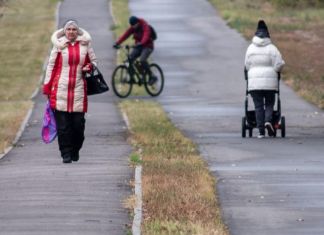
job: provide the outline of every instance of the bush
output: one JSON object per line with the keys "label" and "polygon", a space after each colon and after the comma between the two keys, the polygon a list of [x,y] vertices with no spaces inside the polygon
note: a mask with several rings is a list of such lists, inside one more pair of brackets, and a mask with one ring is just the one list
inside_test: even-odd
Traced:
{"label": "bush", "polygon": [[294,7],[292,8],[301,7],[324,7],[324,0],[268,0],[272,3],[279,7]]}

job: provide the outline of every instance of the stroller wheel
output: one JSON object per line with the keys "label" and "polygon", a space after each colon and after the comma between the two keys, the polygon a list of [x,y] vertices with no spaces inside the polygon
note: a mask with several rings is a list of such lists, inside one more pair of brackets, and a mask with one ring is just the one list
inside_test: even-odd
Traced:
{"label": "stroller wheel", "polygon": [[242,138],[245,138],[246,136],[246,118],[244,117],[242,117],[242,131],[241,135],[242,133]]}
{"label": "stroller wheel", "polygon": [[283,115],[281,118],[281,126],[280,124],[281,128],[281,137],[284,138],[285,138],[286,132],[285,122],[285,118]]}

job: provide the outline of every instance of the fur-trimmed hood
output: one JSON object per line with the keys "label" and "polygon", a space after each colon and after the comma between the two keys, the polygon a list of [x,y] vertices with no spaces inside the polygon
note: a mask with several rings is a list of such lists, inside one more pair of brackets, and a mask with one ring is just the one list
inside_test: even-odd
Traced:
{"label": "fur-trimmed hood", "polygon": [[[61,50],[64,49],[69,41],[65,36],[63,29],[63,28],[60,29],[56,31],[55,31],[51,37],[51,40],[54,46]],[[91,41],[91,37],[89,33],[85,30],[81,28],[79,28],[79,32],[80,32],[76,40],[77,41],[78,41],[83,45],[88,45]]]}

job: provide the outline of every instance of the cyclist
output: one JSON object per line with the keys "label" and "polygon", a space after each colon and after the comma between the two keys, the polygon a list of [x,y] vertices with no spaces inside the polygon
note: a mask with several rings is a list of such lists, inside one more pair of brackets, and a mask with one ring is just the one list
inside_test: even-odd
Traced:
{"label": "cyclist", "polygon": [[153,85],[157,81],[157,77],[153,74],[147,61],[154,49],[154,41],[152,33],[151,28],[147,22],[143,19],[132,15],[129,19],[130,26],[121,37],[117,40],[113,46],[117,50],[122,42],[126,41],[132,34],[135,41],[135,45],[130,55],[131,62],[134,62],[139,56],[141,65],[145,72],[149,74],[149,79],[148,84]]}

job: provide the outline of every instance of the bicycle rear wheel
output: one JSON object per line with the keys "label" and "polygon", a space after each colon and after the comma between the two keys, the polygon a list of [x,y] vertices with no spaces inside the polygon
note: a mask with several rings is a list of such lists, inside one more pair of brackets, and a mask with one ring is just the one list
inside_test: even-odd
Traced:
{"label": "bicycle rear wheel", "polygon": [[164,77],[163,72],[159,65],[152,63],[154,64],[150,64],[150,69],[152,73],[152,77],[151,78],[148,74],[145,76],[145,80],[144,85],[146,90],[149,95],[153,96],[157,96],[162,92],[164,85]]}
{"label": "bicycle rear wheel", "polygon": [[129,75],[127,67],[124,65],[120,65],[116,67],[112,75],[112,87],[114,92],[117,96],[121,98],[125,98],[128,97],[132,90],[133,84]]}

